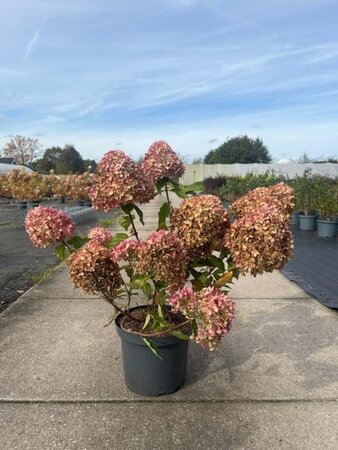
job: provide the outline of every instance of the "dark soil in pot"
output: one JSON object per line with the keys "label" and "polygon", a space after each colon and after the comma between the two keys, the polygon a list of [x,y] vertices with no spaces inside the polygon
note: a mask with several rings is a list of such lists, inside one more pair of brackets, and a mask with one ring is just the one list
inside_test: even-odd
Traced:
{"label": "dark soil in pot", "polygon": [[[135,333],[142,328],[142,323],[135,321],[121,314],[117,318],[115,322],[117,334],[121,339],[122,353],[125,381],[128,389],[136,393],[147,396],[156,396],[170,394],[178,390],[185,382],[186,365],[188,352],[189,341],[180,339],[171,335],[157,336],[151,335],[147,335],[147,339],[151,340],[157,347],[161,359],[152,352],[144,341],[141,336]],[[175,320],[174,315],[166,315],[166,320]],[[131,308],[130,311],[136,313],[141,307]],[[190,334],[191,330],[183,329],[180,330],[186,334]],[[141,309],[140,314],[144,314]]]}

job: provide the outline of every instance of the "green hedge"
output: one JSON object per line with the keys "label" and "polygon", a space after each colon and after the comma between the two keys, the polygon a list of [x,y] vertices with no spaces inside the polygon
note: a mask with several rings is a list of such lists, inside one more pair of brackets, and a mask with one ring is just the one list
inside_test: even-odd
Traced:
{"label": "green hedge", "polygon": [[323,219],[334,219],[338,213],[338,179],[334,179],[320,175],[314,175],[309,168],[302,175],[298,175],[292,180],[280,173],[269,171],[263,174],[251,172],[243,176],[222,176],[210,177],[204,180],[203,183],[205,193],[217,195],[223,200],[231,203],[248,192],[258,187],[268,187],[281,182],[285,182],[294,188],[295,198],[295,211],[300,211],[306,214],[313,214],[319,212]]}

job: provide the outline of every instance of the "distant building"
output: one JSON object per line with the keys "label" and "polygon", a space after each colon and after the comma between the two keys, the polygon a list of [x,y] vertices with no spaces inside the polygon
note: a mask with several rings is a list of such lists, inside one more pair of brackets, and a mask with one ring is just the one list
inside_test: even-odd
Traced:
{"label": "distant building", "polygon": [[0,160],[0,174],[5,174],[10,172],[16,169],[19,169],[24,171],[28,173],[32,173],[33,171],[27,167],[26,167],[22,165],[18,165],[11,163],[10,164],[2,163]]}
{"label": "distant building", "polygon": [[17,164],[15,158],[7,157],[0,157],[0,164],[12,164],[16,165]]}
{"label": "distant building", "polygon": [[295,163],[295,161],[291,159],[283,158],[275,162],[278,164],[291,164]]}

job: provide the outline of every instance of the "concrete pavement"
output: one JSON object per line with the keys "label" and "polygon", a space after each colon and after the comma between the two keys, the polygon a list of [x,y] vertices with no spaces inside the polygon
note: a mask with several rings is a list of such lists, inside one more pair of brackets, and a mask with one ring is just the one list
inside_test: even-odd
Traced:
{"label": "concrete pavement", "polygon": [[[50,278],[36,285],[0,316],[0,449],[12,449],[174,449],[336,449],[338,442],[338,313],[324,307],[277,271],[257,278],[244,277],[237,282],[231,293],[236,302],[236,318],[232,332],[212,354],[193,343],[190,348],[186,385],[170,397],[146,398],[129,392],[124,385],[119,341],[112,326],[104,328],[111,307],[100,299],[82,295],[68,280],[66,267],[61,264]],[[154,205],[146,207],[146,233],[155,226]]]}

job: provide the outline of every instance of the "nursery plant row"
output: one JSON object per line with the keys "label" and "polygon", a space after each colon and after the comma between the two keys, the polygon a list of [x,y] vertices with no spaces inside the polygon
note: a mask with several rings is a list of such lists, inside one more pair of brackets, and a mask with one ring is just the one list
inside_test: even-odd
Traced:
{"label": "nursery plant row", "polygon": [[262,188],[272,186],[284,182],[294,188],[295,206],[292,218],[292,225],[297,228],[304,231],[314,231],[318,229],[318,235],[321,237],[329,237],[333,238],[337,236],[338,228],[338,179],[336,179],[321,175],[313,174],[310,169],[306,169],[302,175],[298,175],[294,179],[290,179],[282,174],[271,171],[261,174],[251,172],[244,176],[218,176],[205,179],[203,183],[204,192],[217,195],[224,201],[226,205],[230,205],[240,197],[257,188]]}

